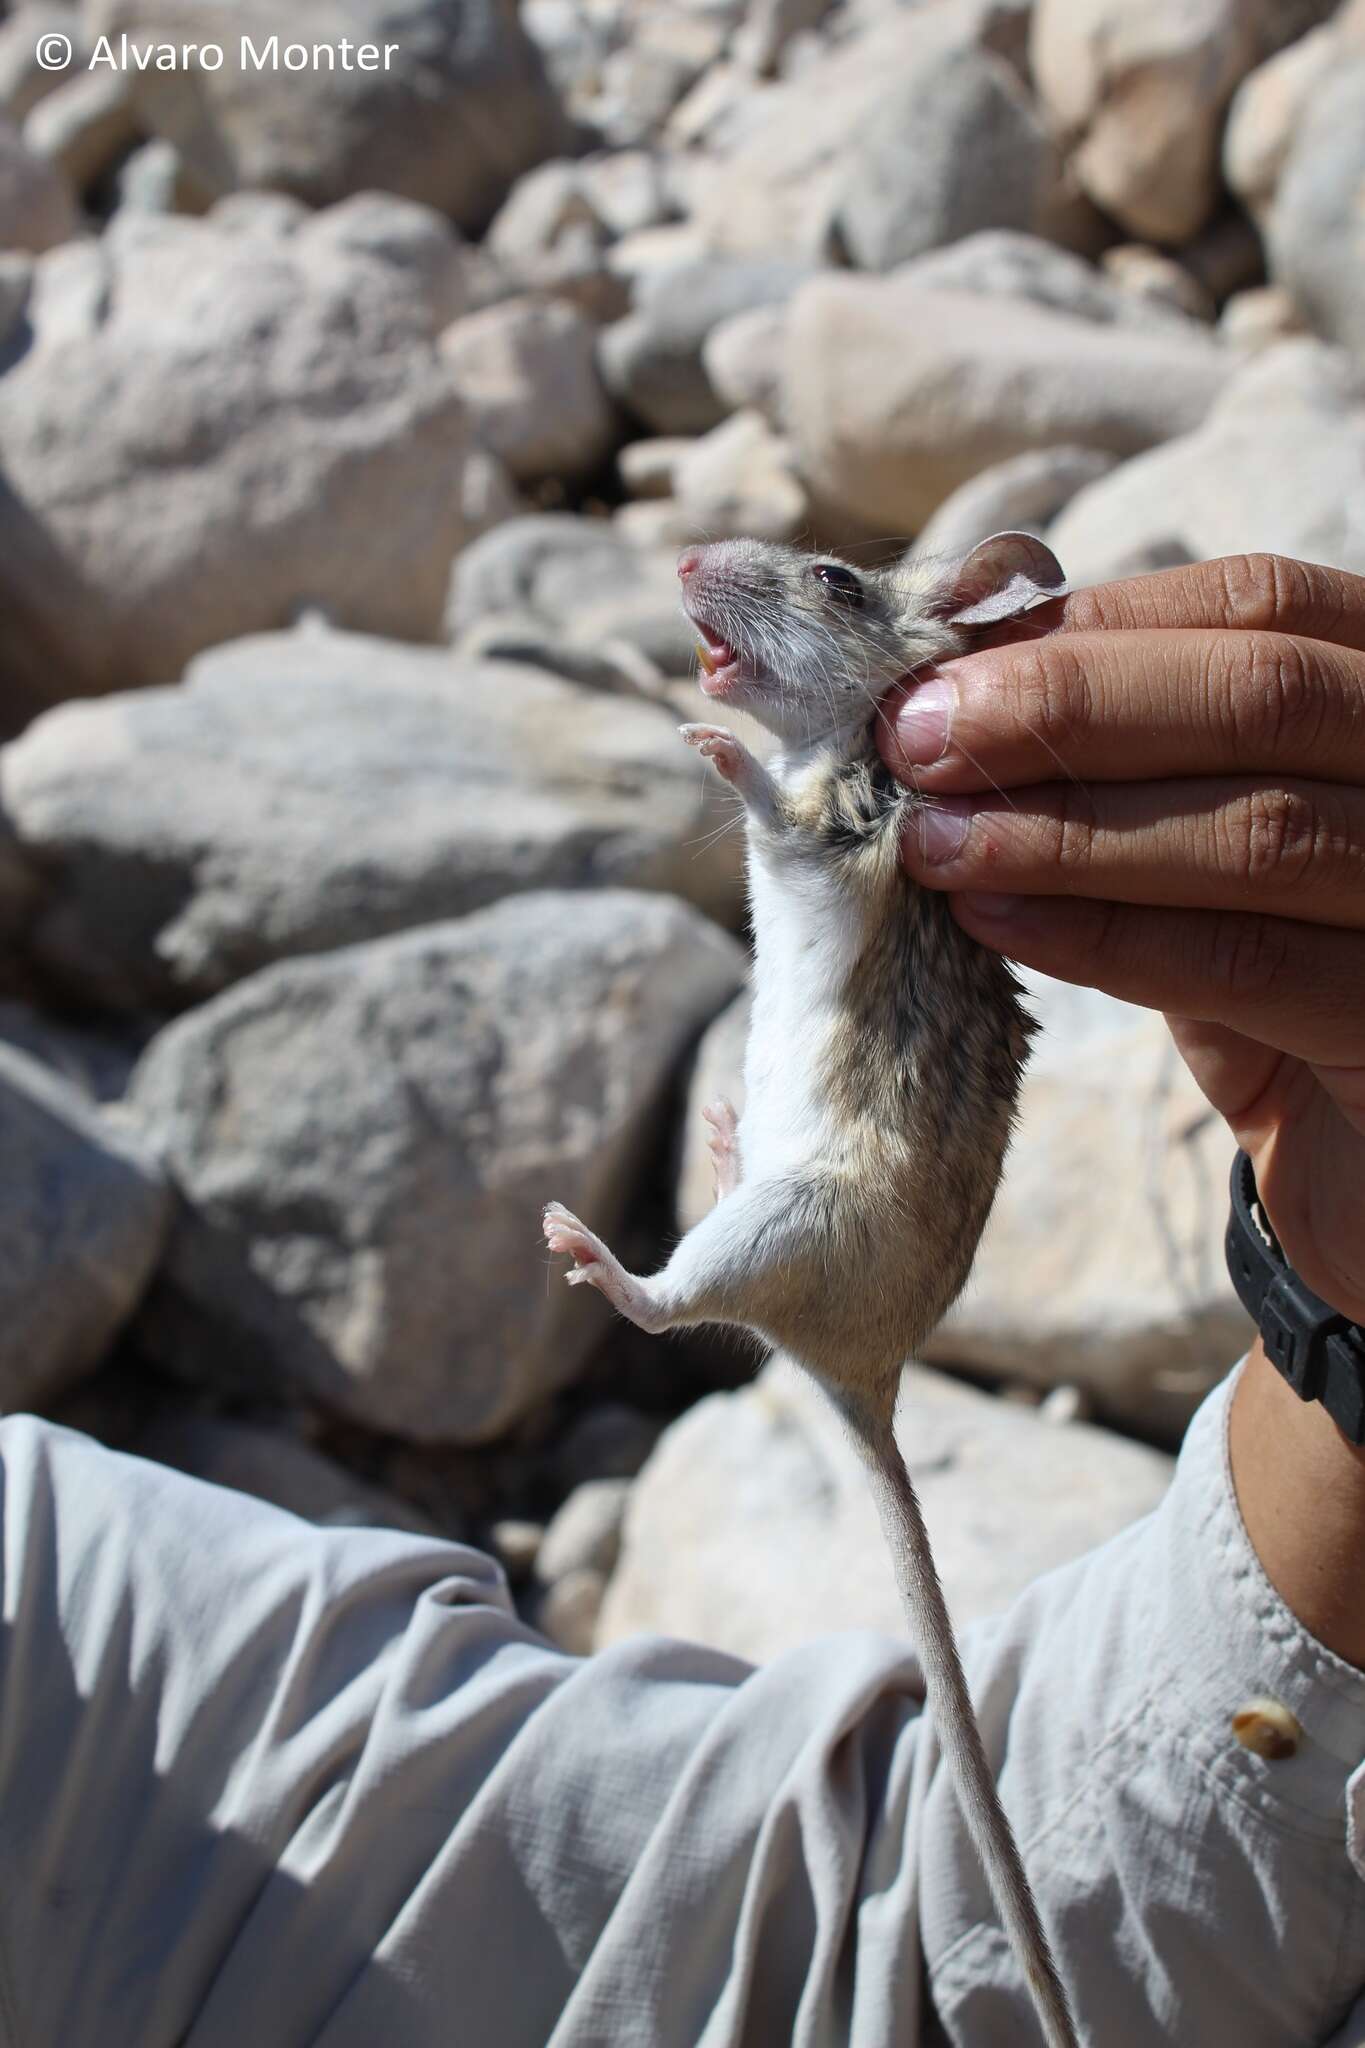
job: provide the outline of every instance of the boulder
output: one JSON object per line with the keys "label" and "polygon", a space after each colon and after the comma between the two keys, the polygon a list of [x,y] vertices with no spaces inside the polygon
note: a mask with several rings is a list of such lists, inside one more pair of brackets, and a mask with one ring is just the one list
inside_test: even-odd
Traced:
{"label": "boulder", "polygon": [[572,1382],[610,1325],[606,1302],[566,1287],[538,1248],[540,1209],[553,1197],[618,1238],[637,1200],[679,1058],[743,976],[742,949],[700,914],[673,898],[609,890],[523,895],[456,921],[266,970],[164,1029],[135,1072],[130,1101],[182,1199],[160,1279],[138,1327],[142,1343],[171,1369],[307,1399],[369,1427],[421,1442],[479,1443],[500,1435],[549,1393]]}
{"label": "boulder", "polygon": [[75,76],[54,92],[42,98],[24,123],[23,136],[26,146],[52,163],[75,192],[84,194],[96,185],[141,138],[128,73],[102,70]]}
{"label": "boulder", "polygon": [[60,697],[169,681],[205,646],[286,624],[305,606],[323,606],[341,625],[402,638],[436,638],[452,556],[469,536],[459,486],[469,447],[467,415],[435,339],[459,310],[463,259],[449,228],[427,209],[372,194],[312,218],[284,201],[235,202],[208,219],[117,218],[102,241],[55,252],[39,263],[30,309],[33,343],[0,381],[0,629],[0,732]]}
{"label": "boulder", "polygon": [[[892,250],[898,237],[915,234],[914,206],[921,202],[942,233],[1019,217],[1013,192],[997,192],[995,212],[974,169],[984,144],[973,122],[987,116],[1002,126],[998,158],[1024,180],[1031,202],[1045,194],[1053,160],[1046,140],[1029,118],[1027,103],[989,59],[999,57],[1019,65],[1021,9],[995,0],[941,0],[937,6],[895,11],[837,46],[821,50],[819,61],[767,91],[712,130],[709,140],[719,156],[697,211],[697,222],[712,248],[755,256],[782,252],[822,264],[838,256],[844,235],[840,219],[851,202],[854,234],[868,250]],[[872,190],[873,179],[891,179],[884,197]]]}
{"label": "boulder", "polygon": [[780,303],[811,275],[811,266],[784,260],[716,259],[673,265],[638,282],[634,312],[602,333],[598,358],[607,389],[629,411],[657,433],[695,434],[720,423],[727,410],[708,380],[701,355],[709,332],[740,311]]}
{"label": "boulder", "polygon": [[164,1178],[136,1135],[111,1114],[103,1114],[56,1074],[7,1043],[0,1042],[0,1138],[8,1195],[4,1257],[0,1264],[0,1410],[11,1411],[47,1402],[94,1371],[133,1313],[161,1256],[170,1222],[171,1196]]}
{"label": "boulder", "polygon": [[1125,455],[1196,426],[1227,376],[1222,353],[1198,328],[1167,333],[1107,329],[1020,301],[1003,321],[976,294],[923,288],[913,277],[894,274],[887,278],[833,277],[811,281],[794,298],[787,331],[782,412],[797,449],[799,472],[820,503],[866,531],[915,533],[953,490],[993,462],[1065,443]]}
{"label": "boulder", "polygon": [[[993,1372],[1042,1388],[1067,1383],[1083,1388],[1101,1411],[1140,1428],[1175,1435],[1204,1393],[1246,1347],[1248,1326],[1227,1277],[1221,1247],[1233,1140],[1185,1070],[1160,1018],[1093,990],[1072,987],[1027,970],[1021,976],[1043,1029],[1025,1074],[1018,1128],[966,1295],[920,1348],[923,1359]],[[743,1107],[742,1063],[748,1000],[744,995],[716,1019],[700,1043],[689,1082],[678,1184],[678,1228],[687,1229],[712,1205],[713,1189],[702,1105],[722,1095]]]}
{"label": "boulder", "polygon": [[782,304],[751,309],[723,321],[708,334],[701,350],[704,372],[727,413],[745,409],[759,412],[773,427],[780,426],[781,382],[788,305]]}
{"label": "boulder", "polygon": [[446,629],[462,645],[475,624],[492,615],[521,614],[526,622],[537,621],[579,654],[596,655],[607,642],[623,641],[640,651],[659,674],[680,676],[692,671],[695,636],[679,606],[675,546],[646,550],[600,519],[548,514],[527,516],[494,529],[465,550],[454,566]]}
{"label": "boulder", "polygon": [[[823,1391],[788,1361],[777,1358],[745,1390],[704,1398],[668,1430],[630,1495],[621,1559],[609,1586],[594,1640],[599,1648],[640,1632],[674,1634],[759,1663],[821,1633],[866,1627],[900,1637],[906,1632],[890,1559],[863,1469]],[[1100,1543],[1157,1505],[1169,1481],[1171,1462],[1164,1454],[1080,1423],[1054,1427],[1021,1407],[990,1398],[918,1367],[904,1379],[896,1432],[922,1503],[950,1610],[958,1625],[1002,1610],[1032,1579]]]}
{"label": "boulder", "polygon": [[889,81],[849,141],[834,196],[831,230],[855,267],[883,271],[985,228],[1036,229],[1048,220],[1061,179],[1060,157],[1016,69],[1003,57],[985,48],[948,46]]}
{"label": "boulder", "polygon": [[17,130],[8,122],[0,118],[0,251],[17,250],[40,254],[72,239],[81,232],[80,217],[69,186],[58,169],[42,156],[26,147]]}
{"label": "boulder", "polygon": [[947,556],[968,551],[986,537],[1010,529],[1042,534],[1077,493],[1114,469],[1117,458],[1100,450],[1066,445],[1020,455],[989,467],[959,487],[938,508],[915,539],[918,551]]}
{"label": "boulder", "polygon": [[569,304],[519,297],[491,305],[456,322],[442,337],[441,349],[481,443],[497,456],[518,484],[551,477],[582,478],[602,466],[615,441],[614,412],[595,368],[596,328],[584,314]]}
{"label": "boulder", "polygon": [[1273,343],[1247,360],[1201,428],[1120,466],[1074,498],[1047,535],[1076,585],[1102,581],[1165,562],[1191,561],[1264,549],[1365,574],[1365,507],[1360,480],[1365,471],[1365,412],[1350,364],[1339,353],[1307,339]]}
{"label": "boulder", "polygon": [[1343,60],[1336,29],[1322,25],[1259,65],[1240,85],[1230,108],[1222,145],[1222,165],[1225,181],[1256,221],[1267,224],[1283,168],[1296,137],[1316,114],[1316,99]]}
{"label": "boulder", "polygon": [[1333,0],[1306,0],[1304,5],[1280,7],[1253,0],[1143,0],[1039,0],[1033,13],[1030,53],[1032,71],[1045,111],[1072,151],[1071,167],[1088,197],[1139,240],[1177,246],[1197,233],[1211,218],[1219,199],[1219,149],[1224,115],[1238,82],[1263,58],[1329,12]]}
{"label": "boulder", "polygon": [[[572,148],[574,132],[548,83],[540,57],[507,0],[472,8],[457,0],[296,0],[287,18],[265,0],[194,0],[190,9],[166,0],[86,0],[86,23],[93,34],[130,35],[144,42],[179,41],[191,29],[196,40],[221,43],[228,56],[221,69],[138,73],[135,82],[139,116],[149,131],[165,136],[215,194],[256,186],[288,191],[319,207],[372,187],[432,205],[469,231],[483,228],[517,176],[531,165]],[[287,49],[340,44],[343,37],[386,53],[371,67],[360,57],[291,64]],[[259,68],[246,46],[267,58]]]}
{"label": "boulder", "polygon": [[454,917],[521,889],[616,885],[677,891],[733,923],[741,914],[737,851],[725,834],[709,849],[710,832],[729,815],[723,794],[704,778],[666,709],[585,692],[539,671],[499,661],[465,666],[442,650],[419,650],[324,630],[249,639],[217,650],[192,666],[183,685],[60,707],[0,755],[0,801],[22,858],[44,886],[19,949],[46,978],[104,1007],[175,1007],[211,994],[268,963]]}
{"label": "boulder", "polygon": [[1185,313],[1164,302],[1127,290],[1121,280],[1074,253],[1037,236],[1005,228],[980,231],[949,247],[930,252],[899,268],[898,279],[927,289],[963,291],[1030,300],[1035,304],[1091,322],[1191,336],[1191,324]]}
{"label": "boulder", "polygon": [[1365,361],[1365,53],[1342,65],[1313,97],[1312,120],[1301,124],[1285,162],[1269,226],[1268,240],[1272,280],[1288,288],[1315,332],[1350,349],[1359,358]]}
{"label": "boulder", "polygon": [[809,502],[795,473],[791,445],[773,432],[759,412],[741,410],[695,442],[677,463],[676,488],[679,508],[690,537],[714,540],[733,536],[783,542],[794,538],[808,523]]}

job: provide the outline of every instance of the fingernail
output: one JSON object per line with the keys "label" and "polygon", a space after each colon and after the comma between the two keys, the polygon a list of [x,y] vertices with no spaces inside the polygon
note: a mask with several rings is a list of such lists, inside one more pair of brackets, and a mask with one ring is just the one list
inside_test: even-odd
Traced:
{"label": "fingernail", "polygon": [[896,715],[896,741],[903,759],[909,766],[928,766],[940,759],[947,747],[950,719],[955,697],[953,686],[935,675],[918,684],[904,701]]}
{"label": "fingernail", "polygon": [[949,862],[959,854],[972,821],[976,806],[968,799],[949,798],[934,802],[926,802],[916,807],[922,855],[929,865],[940,865]]}
{"label": "fingernail", "polygon": [[985,922],[1003,922],[1014,918],[1019,912],[1025,899],[1015,895],[969,892],[962,892],[958,900],[962,908],[973,918]]}

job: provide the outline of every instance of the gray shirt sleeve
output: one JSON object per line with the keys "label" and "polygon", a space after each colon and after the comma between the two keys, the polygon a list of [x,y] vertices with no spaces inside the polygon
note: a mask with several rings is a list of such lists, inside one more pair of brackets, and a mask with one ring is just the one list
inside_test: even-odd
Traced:
{"label": "gray shirt sleeve", "polygon": [[[581,1662],[559,1654],[514,1619],[496,1566],[471,1549],[376,1531],[324,1530],[21,1416],[0,1423],[0,2020],[10,2048],[240,2048],[244,2039],[332,2048],[447,2048],[844,2048],[948,2039],[959,2048],[1013,2048],[1037,2037],[942,1773],[913,1658],[903,1644],[867,1633],[823,1637],[758,1669],[685,1644],[643,1637]],[[1265,2048],[1325,2042],[1365,1987],[1365,1850],[1346,1831],[1365,1756],[1365,1678],[1314,1645],[1273,1595],[1242,1532],[1225,1462],[1226,1385],[1200,1411],[1162,1509],[1096,1553],[1038,1582],[1004,1619],[968,1636],[968,1668],[991,1753],[1089,2037],[1112,2048],[1164,2038]],[[1230,1717],[1248,1697],[1269,1692],[1293,1710],[1306,1732],[1294,1757],[1268,1764],[1233,1741]]]}

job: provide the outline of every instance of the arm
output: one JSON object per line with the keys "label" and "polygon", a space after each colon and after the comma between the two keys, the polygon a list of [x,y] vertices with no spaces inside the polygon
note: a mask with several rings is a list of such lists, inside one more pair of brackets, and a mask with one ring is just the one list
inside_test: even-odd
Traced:
{"label": "arm", "polygon": [[[1185,1061],[1254,1163],[1259,1190],[1286,1254],[1309,1286],[1351,1318],[1365,1322],[1365,579],[1266,556],[1231,559],[1080,592],[1043,615],[1044,637],[985,647],[939,670],[937,728],[914,690],[895,709],[887,764],[940,799],[939,820],[956,812],[961,841],[948,853],[911,839],[905,862],[920,883],[952,892],[954,913],[978,939],[1034,967],[1164,1011]],[[1245,1524],[1267,1574],[1293,1611],[1328,1648],[1365,1667],[1365,1458],[1345,1444],[1320,1408],[1300,1406],[1257,1349],[1239,1387],[1231,1424],[1231,1464]]]}

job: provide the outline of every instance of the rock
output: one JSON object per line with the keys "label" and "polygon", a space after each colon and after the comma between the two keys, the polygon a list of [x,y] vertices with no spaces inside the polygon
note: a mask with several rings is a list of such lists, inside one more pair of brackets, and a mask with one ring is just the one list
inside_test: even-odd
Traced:
{"label": "rock", "polygon": [[1115,468],[1115,457],[1099,450],[1070,445],[1027,453],[989,467],[958,488],[939,507],[917,536],[916,547],[925,553],[949,556],[967,551],[992,534],[1012,529],[1042,534],[1077,493]]}
{"label": "rock", "polygon": [[1124,455],[1197,425],[1227,375],[1221,352],[1199,334],[1108,330],[1020,301],[1005,321],[982,319],[979,298],[968,293],[930,290],[896,275],[883,279],[845,277],[814,280],[798,293],[791,308],[784,372],[783,416],[797,448],[799,473],[820,502],[865,531],[915,533],[952,491],[987,466],[1029,451],[1069,443]]}
{"label": "rock", "polygon": [[1302,317],[1292,297],[1282,286],[1265,286],[1237,292],[1226,302],[1219,320],[1219,335],[1229,347],[1250,353],[1284,340],[1301,336],[1305,331]]}
{"label": "rock", "polygon": [[1176,1438],[1197,1403],[1246,1348],[1253,1330],[1232,1289],[1223,1254],[1227,1183],[1235,1141],[1189,1075],[1158,1015],[1105,1001],[1078,1025],[1074,1018],[1049,1031],[1047,1000],[1035,1003],[1046,1024],[1025,1080],[1018,1128],[967,1292],[922,1348],[926,1359],[1009,1373],[1041,1387],[1072,1382],[1093,1397],[1099,1412],[1145,1431]]}
{"label": "rock", "polygon": [[133,149],[116,173],[114,192],[115,211],[128,213],[171,214],[199,214],[207,211],[213,199],[191,175],[174,145],[157,139]]}
{"label": "rock", "polygon": [[651,1454],[662,1430],[660,1420],[622,1402],[606,1401],[593,1406],[572,1423],[554,1447],[552,1463],[556,1482],[566,1494],[594,1480],[634,1479]]}
{"label": "rock", "polygon": [[94,71],[75,76],[41,99],[23,124],[24,145],[56,166],[74,192],[86,193],[141,139],[129,76],[118,71]]}
{"label": "rock", "polygon": [[583,166],[568,159],[557,159],[533,169],[517,181],[491,225],[483,247],[513,285],[550,294],[574,304],[596,322],[619,318],[628,310],[629,294],[625,282],[610,270],[605,257],[612,236],[589,196]]}
{"label": "rock", "polygon": [[687,674],[693,665],[694,635],[679,605],[675,547],[648,554],[602,520],[550,514],[523,518],[490,532],[464,551],[455,565],[446,623],[452,638],[462,641],[476,623],[491,614],[517,614],[536,620],[575,649],[596,655],[606,643],[623,641],[641,651],[658,672],[669,675]]}
{"label": "rock", "polygon": [[1360,486],[1365,467],[1365,413],[1345,359],[1320,344],[1301,339],[1268,347],[1242,366],[1201,429],[1126,463],[1076,496],[1048,533],[1049,542],[1060,554],[1075,585],[1107,580],[1159,561],[1190,561],[1264,549],[1365,574],[1365,509]]}
{"label": "rock", "polygon": [[705,521],[692,517],[676,498],[626,503],[616,508],[612,515],[613,530],[634,547],[649,550],[666,550],[673,556],[687,543],[711,537],[705,530]]}
{"label": "rock", "polygon": [[1200,321],[1212,321],[1216,311],[1212,296],[1203,284],[1171,256],[1145,245],[1133,243],[1113,246],[1102,253],[1101,262],[1105,274],[1125,293],[1144,303],[1160,306]]}
{"label": "rock", "polygon": [[91,1106],[78,1091],[12,1046],[0,1043],[0,1145],[10,1197],[0,1275],[0,1410],[14,1411],[47,1401],[92,1373],[136,1307],[164,1250],[172,1199],[162,1176],[130,1129]]}
{"label": "rock", "polygon": [[741,62],[758,76],[769,76],[777,70],[780,58],[794,38],[820,27],[831,8],[832,0],[749,0],[742,29],[735,39],[736,54]]}
{"label": "rock", "polygon": [[554,1390],[572,1382],[609,1325],[607,1305],[560,1284],[536,1248],[540,1208],[555,1197],[618,1237],[654,1143],[670,1080],[689,1041],[736,987],[744,969],[738,944],[675,898],[599,890],[525,895],[447,924],[267,970],[166,1028],[135,1073],[131,1101],[181,1196],[179,1217],[139,1334],[154,1356],[182,1371],[296,1393],[368,1426],[421,1442],[479,1443],[497,1436]]}
{"label": "rock", "polygon": [[25,318],[31,297],[34,267],[32,259],[28,255],[15,252],[0,252],[0,354],[4,351],[7,342]]}
{"label": "rock", "polygon": [[1246,213],[1231,205],[1200,234],[1180,249],[1180,265],[1200,284],[1218,306],[1232,294],[1265,282],[1265,265],[1262,239]]}
{"label": "rock", "polygon": [[1269,262],[1273,281],[1287,288],[1316,332],[1365,357],[1365,54],[1342,66],[1314,97],[1312,121],[1302,124],[1284,166],[1268,232]]}
{"label": "rock", "polygon": [[0,118],[0,251],[18,249],[38,255],[80,234],[80,218],[68,186],[56,168],[24,145],[16,128]]}
{"label": "rock", "polygon": [[[319,207],[361,191],[379,189],[432,205],[469,231],[483,228],[518,174],[546,157],[569,152],[574,134],[547,81],[540,58],[510,6],[465,7],[460,0],[419,0],[409,7],[378,0],[310,0],[304,19],[286,22],[266,0],[198,0],[192,20],[197,40],[222,43],[228,58],[219,71],[141,72],[134,80],[140,117],[149,130],[170,140],[212,191],[264,187],[293,193]],[[87,0],[87,22],[93,32],[173,41],[179,18],[166,0]],[[344,68],[327,61],[292,68],[284,54],[293,30],[310,54],[314,42],[372,44],[389,53],[372,68]],[[248,45],[267,53],[274,37],[281,52],[279,65],[260,68],[239,58]]]}
{"label": "rock", "polygon": [[788,542],[807,525],[810,507],[807,496],[794,471],[791,444],[774,434],[760,413],[742,410],[699,439],[677,464],[676,488],[681,510],[693,533],[711,540],[732,537]]}
{"label": "rock", "polygon": [[22,856],[46,884],[22,945],[41,974],[103,1007],[170,1007],[203,997],[271,962],[453,917],[524,888],[618,885],[678,892],[734,923],[741,915],[737,849],[703,842],[729,814],[723,793],[701,777],[667,710],[588,694],[538,671],[500,662],[462,668],[445,651],[413,649],[323,630],[245,640],[201,658],[181,686],[61,707],[0,755],[0,798]]}
{"label": "rock", "polygon": [[[68,7],[31,0],[20,11],[0,20],[0,117],[19,126],[43,97],[58,90],[74,76],[78,76],[88,62],[89,51],[80,22]],[[51,72],[38,63],[37,52],[45,35],[66,34],[73,41],[73,70]]]}
{"label": "rock", "polygon": [[656,663],[630,642],[616,637],[590,645],[575,645],[533,616],[517,614],[491,614],[476,623],[454,643],[453,654],[459,662],[503,661],[545,670],[583,688],[618,694],[660,698],[665,678]]}
{"label": "rock", "polygon": [[[935,208],[946,233],[981,204],[969,161],[959,146],[972,93],[967,81],[977,80],[975,105],[1010,123],[1012,162],[1019,167],[1027,156],[1025,107],[1014,101],[1000,75],[971,61],[981,51],[1017,58],[1021,10],[990,0],[945,0],[933,7],[898,10],[837,47],[821,50],[820,60],[802,74],[773,87],[710,133],[718,155],[708,192],[697,208],[697,222],[711,248],[757,257],[781,252],[821,264],[836,259],[841,239],[840,215],[850,200],[863,137],[878,138],[862,183],[892,170],[905,197],[884,214],[903,222],[898,232],[913,232],[914,192]],[[889,230],[877,226],[878,201],[867,189],[855,232],[885,242]],[[945,84],[945,119],[940,125],[932,100],[954,59],[965,54],[967,63],[950,90]],[[924,154],[907,155],[896,131],[909,103],[912,133],[926,136]],[[1012,195],[1001,194],[999,205],[1012,209]],[[951,89],[952,119],[946,104]]]}
{"label": "rock", "polygon": [[590,474],[605,462],[615,439],[615,419],[595,364],[596,329],[586,316],[569,305],[516,297],[459,319],[443,336],[440,347],[481,442],[503,462],[515,482],[529,482],[551,476],[575,478]]}
{"label": "rock", "polygon": [[905,70],[896,90],[889,83],[848,143],[834,201],[832,229],[855,267],[885,271],[922,253],[986,228],[1036,229],[1048,220],[1062,171],[1058,154],[1015,67],[988,49],[950,47]]}
{"label": "rock", "polygon": [[1241,84],[1230,108],[1222,146],[1222,170],[1227,183],[1256,221],[1266,226],[1285,161],[1310,112],[1316,120],[1316,99],[1342,60],[1336,30],[1323,25],[1293,43],[1256,68]]}
{"label": "rock", "polygon": [[125,1094],[132,1070],[151,1033],[139,1023],[84,1024],[53,1014],[21,1000],[0,1000],[0,1042],[58,1075],[64,1083],[92,1101],[103,1103],[117,1102]]}
{"label": "rock", "polygon": [[780,426],[781,380],[788,307],[783,304],[751,309],[723,321],[708,334],[702,348],[703,368],[712,388],[727,411],[751,410],[759,413],[774,427]]}
{"label": "rock", "polygon": [[670,497],[674,492],[677,467],[680,458],[697,443],[694,436],[657,436],[628,444],[617,453],[617,468],[623,489],[630,499],[651,500]]}
{"label": "rock", "polygon": [[1136,8],[1127,0],[1039,0],[1033,12],[1030,57],[1036,87],[1055,129],[1072,146],[1071,167],[1088,197],[1139,240],[1177,246],[1198,232],[1212,216],[1219,196],[1219,146],[1224,113],[1239,81],[1273,49],[1329,10],[1327,0],[1297,10],[1250,4],[1250,0],[1151,0]]}
{"label": "rock", "polygon": [[593,1571],[605,1581],[615,1568],[620,1549],[622,1525],[633,1484],[629,1478],[593,1479],[578,1486],[554,1515],[544,1534],[536,1560],[536,1575],[547,1586],[580,1570]]}
{"label": "rock", "polygon": [[534,1568],[545,1529],[540,1523],[516,1518],[504,1518],[495,1523],[488,1532],[488,1545],[512,1583],[519,1584],[529,1579]]}
{"label": "rock", "polygon": [[614,146],[632,147],[656,137],[679,100],[720,56],[727,36],[724,23],[681,9],[649,7],[637,15],[631,35],[608,56],[602,67],[599,92],[586,110],[594,127]]}
{"label": "rock", "polygon": [[669,268],[639,284],[635,311],[603,332],[599,346],[599,362],[607,388],[619,402],[655,432],[692,434],[706,431],[724,418],[724,406],[710,385],[702,362],[702,349],[710,330],[740,311],[782,302],[810,275],[810,266],[784,261],[716,259]]}
{"label": "rock", "polygon": [[290,209],[259,200],[200,222],[142,216],[116,220],[102,242],[54,252],[39,265],[30,313],[35,341],[0,382],[0,673],[8,676],[0,732],[57,698],[170,680],[202,647],[287,623],[305,606],[323,606],[340,624],[399,637],[436,637],[452,558],[468,535],[459,484],[470,441],[465,411],[434,341],[458,308],[460,252],[447,227],[428,210],[374,194],[296,224]]}
{"label": "rock", "polygon": [[1138,295],[1080,256],[1034,235],[1006,229],[983,230],[949,247],[930,252],[899,269],[898,279],[927,289],[965,291],[1030,300],[1036,304],[1092,322],[1190,336],[1190,321],[1168,304]]}
{"label": "rock", "polygon": [[[611,1581],[594,1640],[599,1648],[641,1632],[674,1634],[759,1662],[824,1632],[867,1627],[900,1637],[905,1631],[890,1560],[862,1467],[824,1393],[786,1360],[775,1360],[748,1389],[707,1397],[671,1427],[631,1493],[620,1563]],[[904,1380],[896,1430],[926,1515],[949,1606],[958,1625],[1003,1609],[1034,1577],[1081,1554],[1156,1506],[1169,1480],[1171,1461],[1160,1453],[1080,1423],[1063,1430],[931,1372],[915,1369]]]}
{"label": "rock", "polygon": [[137,1455],[174,1468],[208,1483],[242,1492],[321,1526],[393,1529],[419,1535],[435,1534],[434,1525],[421,1513],[280,1429],[173,1409],[156,1414],[125,1448]]}
{"label": "rock", "polygon": [[628,148],[588,155],[576,163],[580,186],[598,220],[613,239],[659,226],[677,217],[678,209],[661,155],[653,150]]}
{"label": "rock", "polygon": [[535,1624],[545,1636],[568,1654],[582,1657],[591,1654],[607,1583],[600,1573],[577,1569],[558,1580],[546,1590],[536,1609]]}
{"label": "rock", "polygon": [[681,1153],[676,1203],[678,1233],[685,1234],[715,1205],[714,1169],[709,1149],[709,1129],[702,1114],[705,1108],[720,1098],[730,1099],[738,1110],[743,1108],[743,1063],[751,1010],[751,997],[747,987],[712,1021],[699,1044],[688,1080],[685,1110],[681,1130]]}

